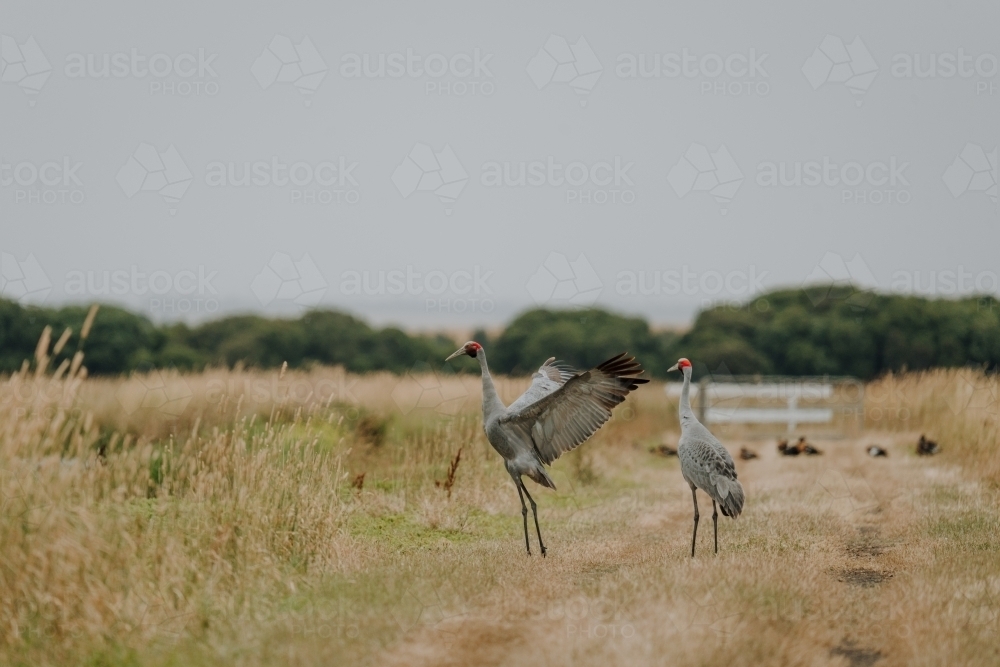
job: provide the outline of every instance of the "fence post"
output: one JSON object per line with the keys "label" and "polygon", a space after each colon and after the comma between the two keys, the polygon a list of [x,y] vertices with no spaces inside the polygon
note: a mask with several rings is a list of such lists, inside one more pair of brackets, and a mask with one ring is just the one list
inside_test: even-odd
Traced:
{"label": "fence post", "polygon": [[699,380],[698,408],[699,414],[699,421],[703,424],[707,425],[708,394],[707,390],[709,382],[709,378],[706,376]]}

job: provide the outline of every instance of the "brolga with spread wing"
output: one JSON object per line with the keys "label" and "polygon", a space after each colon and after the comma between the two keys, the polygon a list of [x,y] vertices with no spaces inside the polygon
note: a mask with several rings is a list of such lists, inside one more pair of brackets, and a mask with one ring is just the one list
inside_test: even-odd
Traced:
{"label": "brolga with spread wing", "polygon": [[681,371],[684,377],[679,406],[681,433],[677,449],[683,477],[690,486],[694,505],[694,522],[691,551],[692,559],[694,555],[699,515],[696,490],[700,488],[712,498],[715,553],[718,553],[718,515],[717,504],[721,506],[723,515],[736,519],[742,511],[745,499],[744,489],[738,480],[734,462],[731,455],[703,424],[699,422],[691,408],[689,397],[692,371],[692,364],[687,358],[681,358],[669,371]]}
{"label": "brolga with spread wing", "polygon": [[555,489],[555,485],[544,468],[564,453],[574,449],[588,439],[611,418],[613,408],[624,401],[627,394],[649,380],[637,377],[644,371],[638,362],[622,353],[585,372],[579,372],[550,358],[536,372],[527,391],[509,406],[503,406],[488,369],[485,351],[479,343],[470,340],[445,361],[464,355],[477,359],[482,371],[484,429],[491,445],[501,455],[518,491],[521,503],[526,549],[530,552],[525,496],[531,505],[540,551],[543,557],[546,553],[537,518],[537,506],[521,479],[525,475],[540,485]]}

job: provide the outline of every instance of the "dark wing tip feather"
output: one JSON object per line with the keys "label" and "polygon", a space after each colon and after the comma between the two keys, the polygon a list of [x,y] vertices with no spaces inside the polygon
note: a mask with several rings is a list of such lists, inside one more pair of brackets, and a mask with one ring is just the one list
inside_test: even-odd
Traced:
{"label": "dark wing tip feather", "polygon": [[[628,352],[623,352],[597,365],[596,369],[613,377],[618,378],[639,384],[647,383],[648,379],[629,377],[641,374],[645,372],[640,363],[635,360],[634,356],[626,356]],[[636,387],[630,387],[631,390]]]}

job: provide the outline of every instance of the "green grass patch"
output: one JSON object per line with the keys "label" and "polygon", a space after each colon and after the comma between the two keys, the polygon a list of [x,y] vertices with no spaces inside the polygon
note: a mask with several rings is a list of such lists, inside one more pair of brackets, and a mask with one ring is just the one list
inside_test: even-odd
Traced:
{"label": "green grass patch", "polygon": [[957,548],[973,551],[995,551],[1000,549],[1000,516],[983,511],[971,510],[952,514],[947,514],[931,518],[927,531],[931,537],[948,542],[948,551]]}
{"label": "green grass patch", "polygon": [[353,514],[348,522],[348,529],[351,535],[358,538],[372,540],[394,551],[410,551],[434,546],[445,540],[450,543],[462,543],[478,539],[474,533],[462,530],[435,528],[427,526],[419,522],[408,512],[375,516],[366,514]]}

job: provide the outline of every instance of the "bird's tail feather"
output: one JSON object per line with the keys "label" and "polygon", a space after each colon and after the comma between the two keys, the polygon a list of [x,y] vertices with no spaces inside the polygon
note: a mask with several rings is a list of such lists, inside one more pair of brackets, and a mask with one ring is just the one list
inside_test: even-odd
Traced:
{"label": "bird's tail feather", "polygon": [[541,485],[555,490],[556,487],[553,481],[541,464],[539,464],[526,472],[529,478]]}
{"label": "bird's tail feather", "polygon": [[745,495],[744,490],[739,481],[735,479],[731,479],[721,476],[716,476],[713,480],[716,492],[715,499],[719,504],[723,515],[736,519],[741,514],[745,500]]}

